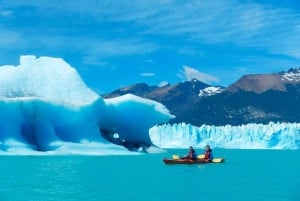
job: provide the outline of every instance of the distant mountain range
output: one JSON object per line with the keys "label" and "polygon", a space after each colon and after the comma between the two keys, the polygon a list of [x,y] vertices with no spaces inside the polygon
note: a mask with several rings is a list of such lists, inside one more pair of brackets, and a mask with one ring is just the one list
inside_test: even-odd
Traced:
{"label": "distant mountain range", "polygon": [[237,125],[249,123],[267,123],[271,121],[276,122],[300,122],[300,68],[295,69],[291,69],[286,72],[282,72],[269,74],[262,74],[244,75],[239,80],[227,87],[209,85],[194,79],[195,80],[177,83],[173,85],[167,85],[162,87],[154,86],[150,86],[144,83],[140,83],[130,86],[121,88],[103,96],[105,98],[110,98],[115,97],[129,93],[160,102],[166,106],[176,117],[171,123],[182,122],[190,123],[197,126],[202,124],[217,125],[227,125],[225,124]]}

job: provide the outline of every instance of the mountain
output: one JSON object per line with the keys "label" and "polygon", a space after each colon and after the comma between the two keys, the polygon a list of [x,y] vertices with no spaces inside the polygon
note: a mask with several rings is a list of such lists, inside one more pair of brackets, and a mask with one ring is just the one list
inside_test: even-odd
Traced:
{"label": "mountain", "polygon": [[105,96],[105,98],[121,95],[124,93],[131,93],[163,103],[172,113],[176,115],[176,118],[172,120],[172,123],[185,122],[195,125],[200,125],[204,124],[213,125],[227,125],[225,124],[238,125],[248,123],[267,123],[271,121],[276,122],[300,122],[300,69],[291,69],[285,72],[266,74],[260,74],[244,75],[237,81],[227,87],[213,86],[206,84],[197,80],[193,80],[162,87],[156,87],[138,84],[123,88]]}
{"label": "mountain", "polygon": [[229,86],[228,89],[229,91],[234,92],[239,90],[253,92],[260,94],[269,90],[282,91],[287,91],[287,85],[295,84],[299,84],[300,82],[300,69],[292,69],[294,68],[290,69],[288,70],[290,71],[277,73],[269,74],[245,75],[235,83]]}
{"label": "mountain", "polygon": [[157,86],[149,86],[145,83],[140,83],[130,86],[124,87],[116,90],[108,94],[102,96],[105,98],[112,98],[127,94],[129,93],[132,94],[142,97],[146,96],[149,93],[154,90],[158,88]]}
{"label": "mountain", "polygon": [[190,108],[190,106],[198,102],[200,96],[209,96],[214,94],[219,93],[223,90],[223,87],[214,87],[194,79],[190,81],[181,82],[173,85],[167,85],[162,87],[154,86],[149,86],[145,83],[141,83],[135,84],[131,86],[121,88],[103,96],[105,98],[111,98],[130,93],[146,98],[154,100],[160,102],[166,106],[171,112],[173,114],[177,116],[178,115]]}

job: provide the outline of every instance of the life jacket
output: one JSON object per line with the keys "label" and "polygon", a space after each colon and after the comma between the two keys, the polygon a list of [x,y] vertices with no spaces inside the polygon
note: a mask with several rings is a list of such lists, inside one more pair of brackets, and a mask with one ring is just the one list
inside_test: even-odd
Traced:
{"label": "life jacket", "polygon": [[213,159],[213,154],[211,149],[207,151],[206,150],[204,159],[209,159],[211,162]]}
{"label": "life jacket", "polygon": [[191,150],[188,155],[188,157],[194,160],[198,159],[197,158],[197,155],[195,150]]}

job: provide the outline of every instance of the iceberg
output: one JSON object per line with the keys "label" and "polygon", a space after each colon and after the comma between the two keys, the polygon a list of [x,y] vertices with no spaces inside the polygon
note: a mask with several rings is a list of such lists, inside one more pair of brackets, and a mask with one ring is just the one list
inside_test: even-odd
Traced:
{"label": "iceberg", "polygon": [[249,124],[237,126],[228,125],[222,126],[203,125],[199,127],[194,126],[186,123],[157,125],[153,127],[148,131],[152,142],[157,146],[164,148],[186,148],[191,146],[203,148],[206,144],[210,144],[212,147],[223,148],[246,149],[299,149],[300,145],[300,123],[275,123],[271,122],[265,125],[261,124]]}
{"label": "iceberg", "polygon": [[149,135],[149,128],[157,124],[168,122],[173,116],[163,105],[157,102],[128,94],[124,96],[112,99],[104,99],[85,85],[77,71],[63,60],[59,58],[27,56],[20,56],[20,66],[0,66],[0,154],[106,154],[128,154],[130,150],[145,150],[152,145]]}

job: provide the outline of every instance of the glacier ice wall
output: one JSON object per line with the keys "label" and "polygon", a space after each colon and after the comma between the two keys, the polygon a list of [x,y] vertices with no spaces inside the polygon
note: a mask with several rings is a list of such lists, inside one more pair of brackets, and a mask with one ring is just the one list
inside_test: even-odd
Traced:
{"label": "glacier ice wall", "polygon": [[190,145],[203,148],[206,144],[210,144],[212,147],[227,148],[254,149],[299,149],[300,145],[300,123],[270,123],[265,125],[261,124],[249,124],[237,126],[226,125],[224,126],[215,126],[203,125],[199,127],[196,127],[189,124],[182,123],[170,125],[170,124],[155,126],[150,129],[149,134],[153,144],[163,148],[186,148]]}
{"label": "glacier ice wall", "polygon": [[[149,128],[158,123],[166,122],[173,117],[165,107],[159,103],[149,100],[130,95],[109,100],[105,100],[86,86],[75,69],[70,66],[62,59],[48,57],[20,56],[20,66],[0,66],[0,154],[35,154],[39,152],[71,154],[114,154],[129,153],[123,146],[118,146],[107,141],[102,134],[117,134],[120,140],[134,144],[144,143],[148,145],[151,143],[148,133]],[[135,119],[139,117],[140,122]]]}

